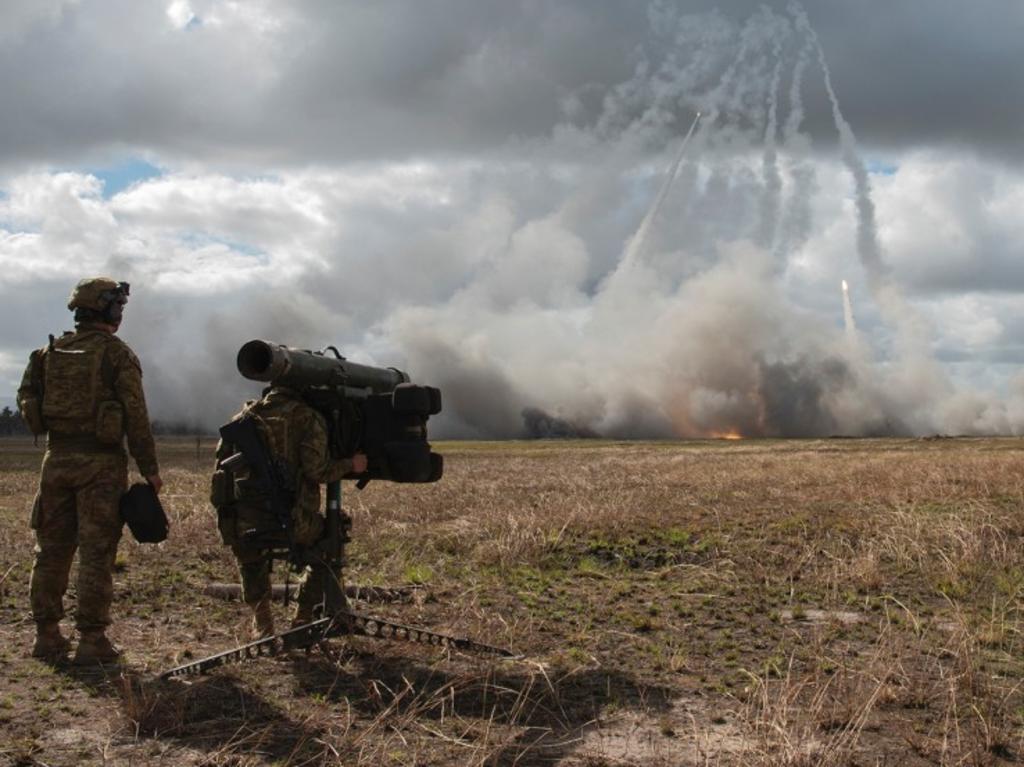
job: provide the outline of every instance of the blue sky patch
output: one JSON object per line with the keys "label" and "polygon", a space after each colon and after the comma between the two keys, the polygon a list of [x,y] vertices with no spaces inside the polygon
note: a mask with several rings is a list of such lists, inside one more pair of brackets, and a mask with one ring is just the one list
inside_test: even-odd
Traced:
{"label": "blue sky patch", "polygon": [[898,165],[889,162],[878,160],[867,160],[866,167],[869,173],[873,174],[890,176],[894,175],[898,170]]}
{"label": "blue sky patch", "polygon": [[267,254],[264,250],[248,244],[220,237],[204,232],[190,232],[180,235],[179,241],[191,248],[198,249],[213,244],[221,245],[239,254],[258,259],[267,259]]}
{"label": "blue sky patch", "polygon": [[102,181],[104,185],[103,192],[104,198],[108,199],[135,183],[153,178],[159,177],[164,174],[161,169],[144,160],[137,158],[130,158],[118,164],[98,169],[91,169],[87,171]]}

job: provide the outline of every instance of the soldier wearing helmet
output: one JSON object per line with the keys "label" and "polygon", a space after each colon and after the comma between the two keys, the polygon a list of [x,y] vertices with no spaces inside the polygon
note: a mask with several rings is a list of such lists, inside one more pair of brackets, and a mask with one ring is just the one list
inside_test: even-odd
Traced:
{"label": "soldier wearing helmet", "polygon": [[74,312],[75,332],[67,332],[32,353],[18,393],[19,410],[34,434],[47,434],[47,447],[31,519],[37,542],[30,587],[32,613],[37,629],[32,656],[54,660],[67,654],[70,644],[59,629],[72,560],[77,549],[79,555],[76,625],[80,637],[73,662],[81,665],[116,661],[120,654],[106,636],[113,590],[112,572],[122,528],[119,501],[127,486],[128,468],[125,442],[140,472],[158,493],[162,485],[143,391],[141,364],[128,345],[116,337],[129,293],[129,284],[102,277],[81,280],[71,293],[67,308]]}

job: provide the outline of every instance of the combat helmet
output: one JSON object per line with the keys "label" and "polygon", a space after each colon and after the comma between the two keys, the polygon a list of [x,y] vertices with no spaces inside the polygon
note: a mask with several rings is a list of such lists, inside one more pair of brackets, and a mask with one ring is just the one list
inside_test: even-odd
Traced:
{"label": "combat helmet", "polygon": [[119,282],[107,277],[94,277],[81,280],[72,291],[68,304],[68,309],[74,311],[76,322],[100,321],[115,325],[120,323],[124,306],[129,294],[129,283]]}

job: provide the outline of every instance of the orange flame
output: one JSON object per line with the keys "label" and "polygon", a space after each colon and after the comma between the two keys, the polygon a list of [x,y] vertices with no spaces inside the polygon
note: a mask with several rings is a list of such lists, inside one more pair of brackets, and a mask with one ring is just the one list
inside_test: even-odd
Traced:
{"label": "orange flame", "polygon": [[723,432],[712,432],[710,436],[715,439],[736,440],[743,439],[743,435],[734,430]]}

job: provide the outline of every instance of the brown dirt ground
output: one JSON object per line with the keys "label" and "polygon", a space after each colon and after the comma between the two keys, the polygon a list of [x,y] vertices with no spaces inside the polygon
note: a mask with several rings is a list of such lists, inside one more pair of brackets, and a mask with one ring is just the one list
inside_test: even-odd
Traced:
{"label": "brown dirt ground", "polygon": [[230,553],[220,546],[205,495],[213,443],[182,439],[160,443],[171,539],[158,547],[121,542],[112,637],[127,651],[122,667],[90,671],[32,660],[27,588],[33,539],[27,523],[41,452],[27,441],[0,441],[0,764],[80,764],[645,765],[993,765],[1014,763],[1024,755],[1024,713],[1021,606],[1024,593],[1024,442],[1012,439],[857,440],[628,443],[604,442],[442,443],[447,476],[432,487],[373,483],[361,493],[346,485],[345,502],[355,521],[349,581],[370,584],[423,584],[413,603],[360,605],[362,610],[507,646],[526,657],[502,662],[364,638],[333,642],[338,654],[262,659],[187,681],[158,681],[159,671],[242,642],[248,629],[244,606],[203,595],[205,584],[235,578]]}

